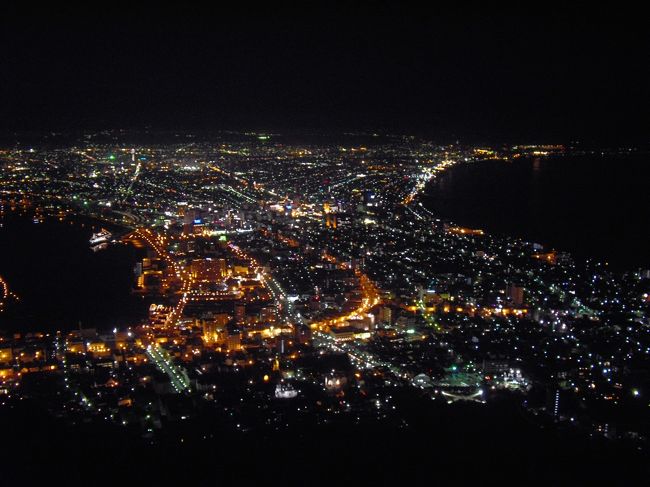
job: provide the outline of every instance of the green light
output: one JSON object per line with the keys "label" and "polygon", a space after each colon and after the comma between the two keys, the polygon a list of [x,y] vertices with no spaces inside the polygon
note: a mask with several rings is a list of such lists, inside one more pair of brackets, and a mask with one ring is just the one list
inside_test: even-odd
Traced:
{"label": "green light", "polygon": [[109,157],[110,160],[115,160],[115,155],[112,155],[112,153]]}
{"label": "green light", "polygon": [[219,241],[223,241],[223,242],[227,241],[227,239],[226,235],[222,235],[219,237]]}

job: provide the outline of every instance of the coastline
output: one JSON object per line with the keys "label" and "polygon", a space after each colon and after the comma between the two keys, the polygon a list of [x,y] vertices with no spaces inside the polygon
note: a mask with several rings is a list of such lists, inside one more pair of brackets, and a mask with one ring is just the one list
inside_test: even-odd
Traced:
{"label": "coastline", "polygon": [[[623,186],[626,177],[619,170],[616,175],[604,174],[599,171],[625,157],[630,163],[629,185],[636,188],[642,184],[644,174],[650,175],[650,163],[641,168],[644,159],[650,162],[650,155],[634,153],[630,155],[611,155],[573,154],[540,158],[523,158],[512,161],[502,159],[458,164],[427,184],[419,199],[425,208],[442,220],[484,230],[495,237],[518,239],[541,244],[546,248],[569,252],[579,258],[606,262],[618,271],[627,271],[650,266],[650,254],[644,251],[642,241],[650,241],[650,235],[643,236],[644,229],[628,231],[626,224],[629,220],[648,221],[650,210],[643,202],[650,204],[650,197]],[[551,190],[559,176],[571,178],[552,199],[540,196]],[[606,186],[612,180],[611,199],[617,203],[610,208],[597,191]],[[599,169],[588,174],[589,182],[577,181],[581,167],[594,166]],[[634,202],[625,206],[629,212],[620,219],[619,208],[624,205],[623,196],[629,193]]]}
{"label": "coastline", "polygon": [[79,320],[84,328],[110,329],[116,325],[134,325],[146,315],[146,305],[138,306],[138,299],[131,294],[133,283],[133,266],[137,260],[135,249],[126,245],[112,245],[107,249],[93,253],[86,239],[100,227],[110,227],[111,231],[123,231],[123,227],[83,215],[69,215],[65,217],[41,215],[41,220],[34,220],[31,212],[5,212],[1,231],[9,232],[18,228],[22,232],[13,232],[20,237],[5,244],[6,253],[2,263],[2,273],[10,288],[20,296],[20,303],[14,303],[6,308],[0,317],[0,329],[20,333],[65,331],[78,328]]}

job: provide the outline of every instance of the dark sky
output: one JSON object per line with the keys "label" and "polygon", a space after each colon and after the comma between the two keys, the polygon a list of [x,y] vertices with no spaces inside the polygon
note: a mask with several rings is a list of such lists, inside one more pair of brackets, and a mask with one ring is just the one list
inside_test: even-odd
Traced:
{"label": "dark sky", "polygon": [[249,3],[238,10],[215,8],[211,11],[165,10],[154,6],[94,13],[65,10],[0,12],[0,98],[3,130],[126,127],[148,126],[177,129],[224,128],[359,130],[379,129],[488,140],[568,140],[573,138],[648,141],[650,86],[648,36],[640,11],[586,11],[544,6],[544,12],[470,10],[441,11],[389,6],[383,3],[366,3],[355,6],[324,9],[267,6],[260,10]]}

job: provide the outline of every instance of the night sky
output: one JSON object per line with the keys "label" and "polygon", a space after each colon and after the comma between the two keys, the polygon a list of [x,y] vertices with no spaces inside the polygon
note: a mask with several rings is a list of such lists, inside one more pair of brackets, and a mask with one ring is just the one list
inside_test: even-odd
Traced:
{"label": "night sky", "polygon": [[352,7],[313,9],[300,4],[294,8],[266,6],[259,10],[251,4],[237,10],[216,8],[212,11],[162,10],[160,6],[95,13],[65,10],[2,12],[0,39],[0,101],[2,108],[1,128],[6,131],[110,128],[320,130],[386,130],[465,140],[541,141],[594,140],[647,142],[650,92],[649,45],[643,14],[633,11],[586,11],[545,6],[545,11],[527,15],[514,11],[462,10],[441,12],[394,7],[381,3],[366,3]]}

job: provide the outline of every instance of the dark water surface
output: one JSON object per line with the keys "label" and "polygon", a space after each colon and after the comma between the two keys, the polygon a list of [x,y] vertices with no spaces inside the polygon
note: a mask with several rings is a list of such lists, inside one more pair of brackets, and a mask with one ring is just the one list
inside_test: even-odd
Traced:
{"label": "dark water surface", "polygon": [[77,219],[60,222],[57,218],[47,218],[41,223],[33,223],[32,216],[8,212],[0,222],[0,273],[8,283],[11,290],[20,297],[20,302],[9,305],[4,313],[0,314],[0,330],[19,331],[50,331],[75,329],[81,321],[83,328],[95,327],[105,329],[117,326],[134,324],[146,311],[146,304],[138,297],[130,294],[133,283],[133,267],[137,259],[136,251],[133,247],[119,244],[95,253],[89,248],[88,239],[100,226],[87,220]]}
{"label": "dark water surface", "polygon": [[481,228],[490,232],[520,237],[584,257],[592,257],[608,262],[617,269],[650,268],[650,155],[635,154],[610,156],[572,156],[543,159],[526,159],[513,162],[493,161],[457,166],[446,172],[429,186],[423,200],[426,207],[443,218],[448,218],[459,224]]}

